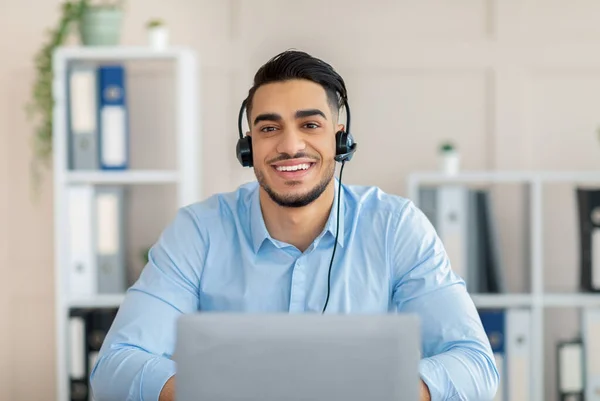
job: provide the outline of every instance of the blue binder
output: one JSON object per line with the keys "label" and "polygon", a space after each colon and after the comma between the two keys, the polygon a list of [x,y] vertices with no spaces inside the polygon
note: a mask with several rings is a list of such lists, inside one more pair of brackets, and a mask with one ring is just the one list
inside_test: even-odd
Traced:
{"label": "blue binder", "polygon": [[121,170],[129,168],[129,122],[127,106],[125,69],[122,65],[102,65],[98,67],[99,97],[99,141],[98,145],[100,168],[106,170]]}
{"label": "blue binder", "polygon": [[505,311],[502,309],[481,309],[478,310],[482,324],[487,335],[493,352],[500,375],[500,383],[494,401],[505,401],[508,395],[506,367],[506,322]]}

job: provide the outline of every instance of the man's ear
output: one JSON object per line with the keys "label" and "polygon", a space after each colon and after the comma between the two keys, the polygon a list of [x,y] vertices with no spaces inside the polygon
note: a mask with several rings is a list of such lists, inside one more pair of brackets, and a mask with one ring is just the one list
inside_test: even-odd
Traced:
{"label": "man's ear", "polygon": [[336,133],[337,132],[341,130],[344,130],[345,129],[344,124],[338,124],[336,129]]}

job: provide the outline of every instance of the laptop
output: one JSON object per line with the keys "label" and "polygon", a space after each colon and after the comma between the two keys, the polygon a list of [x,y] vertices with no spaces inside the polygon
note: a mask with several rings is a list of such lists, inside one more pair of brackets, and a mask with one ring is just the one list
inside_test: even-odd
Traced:
{"label": "laptop", "polygon": [[176,344],[173,360],[177,363],[175,386],[176,401],[365,401],[419,401],[419,381],[418,366],[421,354],[420,321],[416,315],[402,314],[378,315],[243,314],[194,313],[178,318]]}

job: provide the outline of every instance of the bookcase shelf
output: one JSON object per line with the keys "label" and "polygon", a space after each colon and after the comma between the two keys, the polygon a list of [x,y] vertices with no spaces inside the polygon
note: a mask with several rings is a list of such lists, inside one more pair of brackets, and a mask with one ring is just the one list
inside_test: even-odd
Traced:
{"label": "bookcase shelf", "polygon": [[66,175],[66,182],[70,184],[162,184],[169,183],[174,184],[178,183],[180,175],[178,171],[113,171],[91,172],[68,172]]}
{"label": "bookcase shelf", "polygon": [[93,296],[85,298],[75,298],[70,300],[66,303],[66,307],[71,308],[96,308],[117,307],[121,304],[124,298],[124,294],[117,294],[113,295],[101,295]]}
{"label": "bookcase shelf", "polygon": [[117,61],[148,60],[152,61],[165,60],[177,60],[190,52],[187,48],[175,46],[163,49],[155,49],[143,46],[95,46],[93,47],[77,46],[65,47],[58,50],[57,57],[61,57],[68,60],[105,61]]}
{"label": "bookcase shelf", "polygon": [[523,307],[531,307],[539,303],[541,307],[548,308],[564,307],[565,308],[577,308],[600,307],[600,294],[568,293],[562,294],[558,293],[545,293],[542,297],[536,298],[529,294],[470,294],[473,301],[478,308],[500,308]]}
{"label": "bookcase shelf", "polygon": [[543,295],[543,306],[547,308],[552,307],[575,308],[600,307],[600,294],[585,294],[581,293],[563,294],[548,293]]}
{"label": "bookcase shelf", "polygon": [[470,294],[473,301],[478,308],[497,308],[520,307],[531,307],[533,304],[533,297],[528,294]]}
{"label": "bookcase shelf", "polygon": [[470,294],[477,308],[528,308],[531,312],[531,338],[535,340],[530,342],[531,359],[529,369],[531,380],[530,386],[531,392],[529,399],[533,401],[541,401],[547,399],[544,395],[544,376],[547,364],[555,361],[545,361],[545,342],[544,315],[549,308],[577,308],[600,307],[600,294],[592,293],[562,293],[544,292],[543,223],[542,215],[544,187],[549,184],[600,185],[600,171],[541,171],[531,170],[529,171],[465,171],[454,174],[432,171],[417,171],[408,175],[407,184],[408,198],[420,207],[419,191],[422,186],[427,185],[462,184],[466,185],[523,184],[528,192],[529,206],[529,253],[531,257],[530,278],[531,292],[526,294]]}
{"label": "bookcase shelf", "polygon": [[[157,50],[146,47],[119,46],[115,47],[59,47],[53,54],[53,111],[54,241],[56,356],[56,401],[70,401],[70,340],[71,330],[69,314],[72,309],[118,308],[126,294],[99,294],[95,293],[74,295],[69,292],[70,253],[69,234],[70,209],[68,203],[70,190],[81,185],[95,189],[108,186],[122,188],[127,187],[129,212],[122,223],[138,227],[137,234],[125,233],[138,242],[124,251],[129,262],[141,263],[141,252],[156,239],[156,231],[164,219],[170,219],[179,208],[199,200],[201,195],[201,167],[199,157],[201,153],[201,116],[198,94],[201,88],[198,81],[200,70],[195,52],[183,47]],[[69,81],[70,67],[76,64],[97,65],[120,63],[134,75],[138,65],[143,63],[148,78],[148,64],[158,65],[159,80],[136,77],[135,88],[141,89],[138,100],[145,96],[144,102],[135,103],[131,96],[127,96],[127,102],[137,114],[137,124],[144,120],[142,129],[133,129],[126,131],[135,139],[130,142],[130,153],[137,155],[137,159],[131,158],[127,170],[71,170],[68,142],[70,138]],[[147,99],[147,93],[158,93],[153,81],[160,81],[162,85],[169,85],[169,90],[160,93],[161,97],[172,93],[173,98],[168,98],[169,109],[158,108],[146,111],[145,106],[155,107],[154,99]],[[143,118],[146,112],[151,119],[164,111],[158,121],[166,121],[174,127],[165,129],[164,124],[151,131],[155,126]],[[165,140],[173,144],[174,154],[169,153],[170,147],[164,148]],[[166,167],[161,163],[170,158],[174,160]],[[157,142],[147,149],[154,137]]]}

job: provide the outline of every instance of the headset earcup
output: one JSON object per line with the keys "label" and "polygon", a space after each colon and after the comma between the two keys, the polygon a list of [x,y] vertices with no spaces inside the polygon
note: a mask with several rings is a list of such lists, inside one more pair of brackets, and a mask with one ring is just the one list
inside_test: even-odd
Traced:
{"label": "headset earcup", "polygon": [[336,155],[334,159],[339,162],[347,162],[351,160],[354,153],[355,153],[357,144],[355,143],[353,138],[351,134],[344,131],[338,131],[336,134]]}
{"label": "headset earcup", "polygon": [[345,131],[341,130],[337,132],[336,133],[336,156],[347,153],[349,148],[346,145],[346,139],[347,135]]}
{"label": "headset earcup", "polygon": [[251,137],[246,136],[238,140],[236,147],[236,155],[238,160],[243,167],[252,167],[253,163],[252,148]]}

